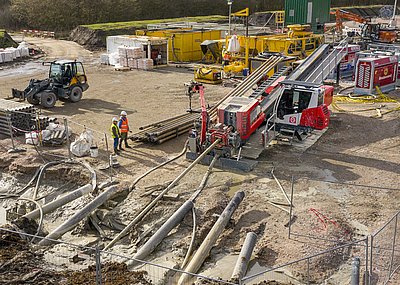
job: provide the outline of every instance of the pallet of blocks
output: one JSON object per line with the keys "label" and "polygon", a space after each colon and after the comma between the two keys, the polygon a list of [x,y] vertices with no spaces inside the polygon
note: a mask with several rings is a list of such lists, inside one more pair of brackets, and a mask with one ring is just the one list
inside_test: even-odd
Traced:
{"label": "pallet of blocks", "polygon": [[121,46],[119,47],[118,48],[119,64],[122,67],[128,67],[127,49],[127,47]]}
{"label": "pallet of blocks", "polygon": [[143,56],[143,52],[141,48],[139,47],[131,47],[119,46],[118,49],[119,65],[114,69],[119,70],[138,69],[138,60]]}
{"label": "pallet of blocks", "polygon": [[140,58],[142,59],[138,59],[138,69],[147,70],[152,70],[154,66],[153,60],[152,59],[144,58]]}

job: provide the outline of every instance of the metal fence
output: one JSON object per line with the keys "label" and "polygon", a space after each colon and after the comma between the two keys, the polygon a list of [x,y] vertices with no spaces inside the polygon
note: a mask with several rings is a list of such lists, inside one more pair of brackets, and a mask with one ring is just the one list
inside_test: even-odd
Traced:
{"label": "metal fence", "polygon": [[[140,283],[128,283],[132,284],[176,285],[183,274],[192,277],[184,282],[178,283],[182,285],[191,285],[196,281],[202,284],[225,285],[237,285],[237,283],[216,279],[183,271],[178,269],[160,265],[149,262],[137,260],[130,257],[109,252],[103,251],[96,247],[91,247],[81,246],[69,243],[36,236],[4,228],[0,228],[0,236],[6,233],[17,238],[1,239],[0,247],[4,247],[21,246],[21,238],[28,241],[34,238],[37,243],[43,239],[51,241],[56,244],[51,249],[40,247],[33,249],[43,254],[43,269],[60,273],[64,272],[66,276],[71,276],[71,271],[80,271],[84,270],[84,274],[87,274],[86,278],[92,278],[90,283],[96,280],[96,284],[102,284],[106,285],[117,284],[121,284],[121,274],[125,275],[125,279],[131,278],[132,282],[142,282]],[[135,264],[139,267],[133,271],[130,270],[130,264]],[[38,264],[35,263],[31,265],[37,270]],[[8,260],[11,260],[16,256],[10,255]],[[3,260],[3,264],[7,264],[7,260]]]}
{"label": "metal fence", "polygon": [[[55,245],[50,249],[41,247],[33,248],[43,255],[44,269],[57,272],[87,270],[87,274],[98,284],[114,284],[119,282],[120,274],[134,274],[135,278],[141,278],[149,284],[177,285],[182,275],[191,276],[181,285],[189,285],[196,281],[202,284],[209,284],[220,285],[224,284],[237,285],[264,284],[261,282],[276,281],[291,284],[342,284],[399,284],[399,277],[397,273],[400,266],[400,251],[397,245],[398,233],[397,229],[400,212],[397,212],[384,226],[369,237],[361,240],[343,244],[327,250],[250,275],[235,283],[183,271],[176,268],[134,259],[128,256],[100,250],[96,247],[87,247],[27,234],[4,228],[0,228],[0,235],[9,234],[15,235],[16,239],[1,239],[0,247],[11,247],[21,245],[21,238],[29,241],[34,238],[36,242],[45,239],[52,241]],[[354,276],[353,258],[360,258],[360,283],[352,283]],[[134,263],[135,271],[128,271]],[[12,259],[16,256],[10,255],[8,259]]]}
{"label": "metal fence", "polygon": [[397,273],[398,273],[400,266],[400,244],[399,246],[400,231],[399,227],[400,212],[398,212],[380,229],[371,235],[370,267],[371,277],[371,284],[399,284],[400,278]]}
{"label": "metal fence", "polygon": [[281,265],[247,277],[243,278],[240,285],[260,284],[260,282],[273,280],[291,284],[321,284],[329,280],[331,284],[350,284],[352,273],[352,263],[354,257],[359,257],[360,261],[361,275],[368,271],[368,238],[362,240],[349,243],[294,261]]}
{"label": "metal fence", "polygon": [[[10,137],[11,143],[8,147],[8,152],[19,152],[26,151],[28,144],[32,146],[43,160],[66,159],[76,157],[71,151],[71,144],[82,137],[89,137],[92,139],[90,156],[88,152],[86,156],[90,163],[98,169],[103,170],[105,175],[112,177],[112,145],[111,138],[105,133],[89,128],[85,125],[64,117],[60,122],[52,120],[46,119],[37,112],[30,113],[15,111],[7,113],[4,117],[5,121],[2,126],[2,133]],[[13,116],[19,116],[18,126],[15,126],[15,122],[11,118]],[[49,131],[49,123],[58,126],[55,130]]]}

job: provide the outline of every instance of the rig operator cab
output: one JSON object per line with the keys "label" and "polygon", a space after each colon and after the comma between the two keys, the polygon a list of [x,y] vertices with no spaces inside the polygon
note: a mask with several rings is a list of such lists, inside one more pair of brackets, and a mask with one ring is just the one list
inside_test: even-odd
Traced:
{"label": "rig operator cab", "polygon": [[283,81],[283,92],[276,106],[276,118],[275,122],[278,128],[284,126],[287,128],[298,130],[305,130],[310,128],[320,130],[324,129],[329,125],[330,115],[328,108],[332,101],[334,88],[326,85],[292,81]]}

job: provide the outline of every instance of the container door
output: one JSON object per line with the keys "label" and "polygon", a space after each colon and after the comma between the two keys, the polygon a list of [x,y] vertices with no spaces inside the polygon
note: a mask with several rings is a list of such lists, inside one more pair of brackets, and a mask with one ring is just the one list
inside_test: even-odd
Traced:
{"label": "container door", "polygon": [[313,6],[313,3],[312,2],[308,2],[307,9],[307,23],[310,24],[312,23]]}

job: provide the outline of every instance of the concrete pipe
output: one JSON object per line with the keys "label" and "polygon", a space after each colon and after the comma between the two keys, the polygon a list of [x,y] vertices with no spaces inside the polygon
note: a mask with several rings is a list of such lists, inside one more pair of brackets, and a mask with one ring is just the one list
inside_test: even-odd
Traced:
{"label": "concrete pipe", "polygon": [[245,241],[243,245],[237,261],[233,272],[231,278],[231,280],[236,281],[241,280],[245,275],[247,271],[249,262],[254,248],[256,243],[257,237],[257,236],[254,232],[251,232],[247,233]]}
{"label": "concrete pipe", "polygon": [[50,234],[46,236],[46,239],[44,239],[38,244],[42,246],[53,244],[54,240],[59,238],[68,231],[72,229],[81,221],[92,213],[96,209],[103,204],[117,191],[117,187],[111,186],[102,193],[82,209],[76,213],[61,225],[54,230]]}
{"label": "concrete pipe", "polygon": [[[206,237],[185,269],[185,271],[192,273],[197,273],[204,261],[207,257],[211,249],[214,245],[220,235],[228,223],[231,217],[245,196],[244,192],[241,191],[236,193],[232,199],[222,213]],[[182,285],[189,284],[189,282],[192,278],[192,275],[186,274],[182,274],[178,282],[178,285]]]}

